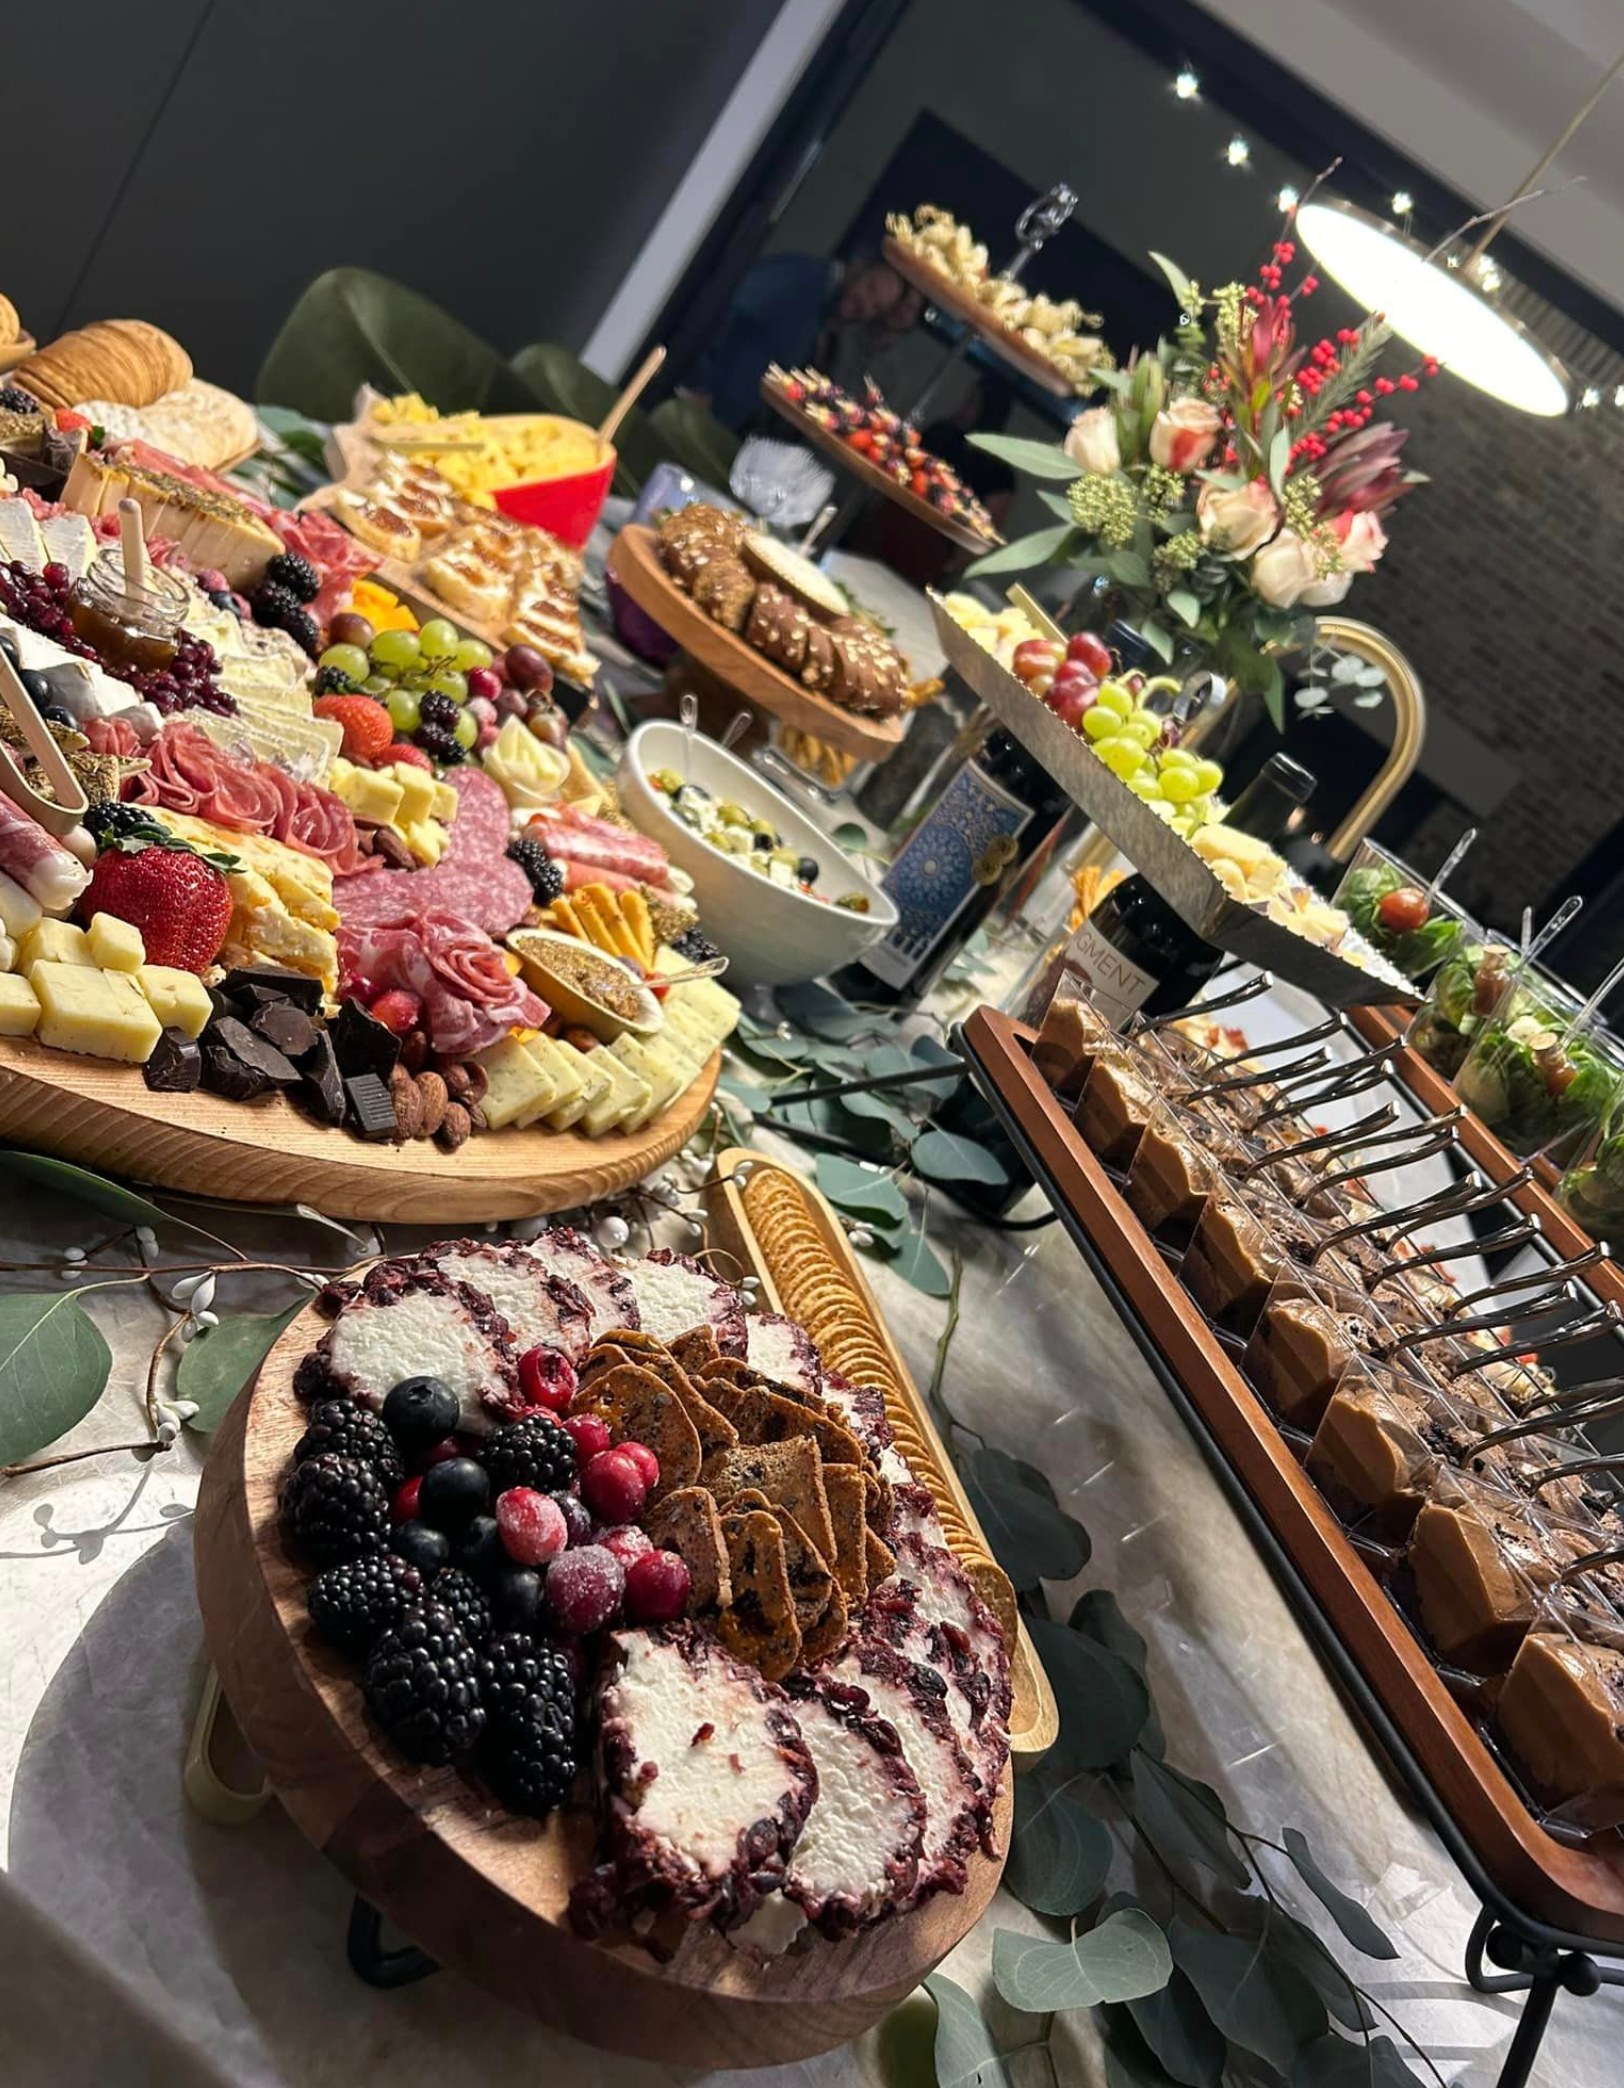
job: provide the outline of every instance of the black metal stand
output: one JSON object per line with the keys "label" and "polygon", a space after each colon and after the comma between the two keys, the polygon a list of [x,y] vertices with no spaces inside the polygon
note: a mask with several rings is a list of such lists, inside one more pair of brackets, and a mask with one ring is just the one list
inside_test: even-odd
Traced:
{"label": "black metal stand", "polygon": [[[1087,1228],[1063,1198],[1012,1108],[959,1027],[951,1039],[983,1096],[1187,1427],[1291,1607],[1324,1661],[1406,1783],[1481,1906],[1465,1952],[1467,1982],[1480,1994],[1523,1993],[1528,1996],[1495,2088],[1526,2088],[1559,1990],[1590,1995],[1603,1986],[1624,1987],[1624,1964],[1600,1964],[1597,1957],[1617,1958],[1616,1948],[1550,1926],[1518,1908],[1492,1879],[1457,1824],[1427,1770],[1358,1666],[1295,1563],[1122,1289]],[[1483,1971],[1484,1957],[1504,1970],[1499,1975]]]}
{"label": "black metal stand", "polygon": [[368,1985],[381,1990],[394,1990],[417,1982],[439,1971],[439,1963],[413,1944],[386,1950],[382,1940],[382,1915],[358,1894],[352,1905],[346,1937],[346,1952],[353,1972]]}

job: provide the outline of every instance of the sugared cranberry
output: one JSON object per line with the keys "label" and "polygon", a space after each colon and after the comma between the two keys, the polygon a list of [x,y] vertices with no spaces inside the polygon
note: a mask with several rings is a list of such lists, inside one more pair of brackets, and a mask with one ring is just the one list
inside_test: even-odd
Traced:
{"label": "sugared cranberry", "polygon": [[581,1496],[599,1520],[613,1524],[629,1523],[636,1519],[646,1503],[648,1487],[640,1467],[623,1449],[611,1449],[591,1458],[580,1472]]}
{"label": "sugared cranberry", "polygon": [[594,1531],[593,1519],[584,1502],[575,1493],[559,1492],[551,1496],[564,1518],[568,1532],[569,1546],[580,1546],[593,1541]]}
{"label": "sugared cranberry", "polygon": [[651,1493],[658,1483],[660,1474],[659,1463],[653,1451],[645,1444],[630,1439],[617,1446],[621,1453],[631,1458],[637,1465],[643,1477],[646,1486]]}
{"label": "sugared cranberry", "polygon": [[521,1392],[528,1405],[542,1407],[555,1414],[562,1415],[566,1413],[578,1390],[577,1374],[569,1357],[555,1345],[539,1344],[527,1350],[520,1358],[518,1368]]}
{"label": "sugared cranberry", "polygon": [[583,1413],[569,1415],[564,1418],[563,1425],[574,1441],[578,1463],[583,1466],[590,1460],[610,1448],[612,1439],[608,1424],[599,1415]]}
{"label": "sugared cranberry", "polygon": [[527,1566],[542,1566],[567,1548],[568,1529],[563,1513],[549,1496],[529,1488],[510,1488],[497,1497],[495,1514],[502,1541],[510,1557]]}
{"label": "sugared cranberry", "polygon": [[614,1555],[628,1572],[634,1562],[654,1549],[652,1541],[641,1527],[633,1522],[606,1529],[597,1541]]}
{"label": "sugared cranberry", "polygon": [[599,1630],[612,1619],[621,1605],[626,1577],[620,1562],[603,1546],[591,1545],[565,1551],[547,1566],[544,1592],[547,1612],[558,1629],[577,1636]]}
{"label": "sugared cranberry", "polygon": [[685,1614],[691,1591],[691,1576],[686,1562],[672,1551],[651,1550],[633,1562],[627,1570],[624,1599],[628,1616],[638,1623],[661,1623],[675,1620]]}
{"label": "sugared cranberry", "polygon": [[396,1492],[391,1505],[391,1520],[398,1523],[416,1520],[418,1512],[418,1498],[421,1485],[421,1476],[414,1476],[404,1482]]}

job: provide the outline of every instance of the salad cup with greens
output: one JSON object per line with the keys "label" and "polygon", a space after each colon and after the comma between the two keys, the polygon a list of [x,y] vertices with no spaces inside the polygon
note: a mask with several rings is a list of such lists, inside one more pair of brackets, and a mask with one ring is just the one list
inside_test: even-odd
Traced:
{"label": "salad cup with greens", "polygon": [[1412,982],[1422,982],[1447,959],[1466,937],[1477,932],[1464,914],[1440,893],[1428,894],[1424,882],[1396,858],[1366,840],[1340,883],[1333,902],[1346,912],[1363,937]]}
{"label": "salad cup with greens", "polygon": [[1411,1021],[1405,1042],[1427,1063],[1446,1078],[1454,1079],[1467,1055],[1473,1037],[1484,1020],[1496,1012],[1512,978],[1516,952],[1502,940],[1470,937],[1463,939],[1438,970],[1427,994]]}
{"label": "salad cup with greens", "polygon": [[1595,1025],[1569,1030],[1578,1006],[1544,985],[1503,996],[1497,1012],[1480,1021],[1454,1081],[1456,1092],[1518,1158],[1543,1155],[1560,1168],[1573,1162],[1609,1119],[1624,1083],[1624,1066],[1611,1042]]}

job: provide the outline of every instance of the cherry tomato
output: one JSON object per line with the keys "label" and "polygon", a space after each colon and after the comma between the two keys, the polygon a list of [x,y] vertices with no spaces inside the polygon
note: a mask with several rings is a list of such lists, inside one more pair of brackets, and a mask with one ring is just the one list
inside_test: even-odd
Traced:
{"label": "cherry tomato", "polygon": [[1414,886],[1403,886],[1385,894],[1378,905],[1377,918],[1381,927],[1393,934],[1410,934],[1426,925],[1430,910],[1424,894]]}

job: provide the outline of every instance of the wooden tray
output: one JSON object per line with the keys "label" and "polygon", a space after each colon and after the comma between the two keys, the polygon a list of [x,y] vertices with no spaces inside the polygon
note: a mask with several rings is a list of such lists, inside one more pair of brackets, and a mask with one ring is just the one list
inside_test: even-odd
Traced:
{"label": "wooden tray", "polygon": [[946,310],[1031,381],[1057,398],[1070,399],[1095,388],[1087,383],[1080,389],[1054,365],[995,317],[964,286],[915,255],[891,235],[882,242],[883,257],[892,268],[934,304]]}
{"label": "wooden tray", "polygon": [[22,332],[10,343],[0,347],[0,376],[19,367],[36,352],[38,344],[31,335]]}
{"label": "wooden tray", "polygon": [[333,1217],[454,1226],[570,1208],[626,1189],[679,1150],[705,1116],[721,1064],[717,1052],[685,1095],[637,1133],[592,1140],[579,1133],[510,1129],[479,1134],[453,1155],[424,1140],[377,1145],[311,1121],[280,1096],[245,1105],[205,1093],[154,1094],[137,1069],[49,1049],[29,1039],[0,1039],[0,1140],[194,1195],[229,1197],[249,1203],[309,1202]]}
{"label": "wooden tray", "polygon": [[710,619],[668,576],[657,555],[654,532],[643,525],[628,525],[613,540],[606,565],[629,596],[693,659],[739,694],[788,725],[862,759],[883,761],[903,738],[903,720],[860,716],[809,690],[731,632]]}
{"label": "wooden tray", "polygon": [[1558,1842],[1544,1832],[1391,1604],[1205,1318],[1171,1276],[1155,1245],[1030,1061],[1032,1030],[985,1006],[970,1016],[963,1035],[980,1069],[1028,1140],[1057,1197],[1088,1237],[1139,1321],[1196,1408],[1369,1685],[1412,1750],[1463,1840],[1495,1885],[1526,1913],[1607,1945],[1624,1943],[1624,1843],[1601,1855]]}
{"label": "wooden tray", "polygon": [[[586,1944],[567,1925],[568,1888],[592,1866],[593,1823],[583,1810],[528,1821],[496,1808],[458,1770],[418,1768],[374,1733],[351,1665],[314,1635],[305,1612],[306,1569],[285,1551],[277,1525],[277,1497],[306,1416],[290,1382],[297,1363],[327,1323],[308,1307],[273,1347],[251,1391],[235,1403],[213,1439],[195,1521],[196,1579],[208,1647],[238,1725],[297,1826],[367,1899],[432,1957],[549,2025],[583,2041],[678,2067],[739,2068],[785,2063],[835,2047],[858,2035],[899,2003],[981,1918],[998,1884],[1002,1861],[976,1852],[963,1896],[942,1896],[860,1938],[833,1945],[820,1937],[778,1959],[763,1960],[697,1928],[663,1967],[639,1947]],[[995,1814],[999,1841],[1007,1845],[1013,1801],[1007,1780]]]}
{"label": "wooden tray", "polygon": [[705,1193],[711,1243],[761,1280],[761,1303],[767,1310],[794,1312],[780,1291],[774,1257],[757,1234],[734,1178],[739,1163],[778,1173],[793,1184],[826,1252],[827,1264],[860,1294],[870,1330],[889,1361],[894,1384],[883,1386],[891,1419],[908,1433],[908,1458],[936,1494],[950,1546],[989,1605],[1015,1630],[1012,1670],[1011,1758],[1017,1774],[1038,1764],[1058,1735],[1058,1710],[1048,1679],[1019,1615],[1008,1579],[994,1561],[951,1458],[945,1453],[928,1409],[911,1376],[836,1213],[814,1184],[761,1153],[734,1147],[716,1155]]}
{"label": "wooden tray", "polygon": [[763,378],[760,388],[761,398],[793,427],[798,435],[855,475],[869,489],[884,496],[903,511],[961,547],[977,554],[1001,545],[1005,540],[995,531],[987,535],[964,522],[947,517],[897,481],[870,458],[856,450],[793,403],[770,378]]}

